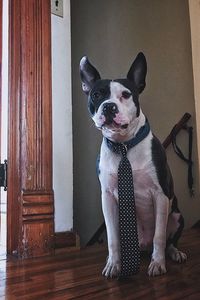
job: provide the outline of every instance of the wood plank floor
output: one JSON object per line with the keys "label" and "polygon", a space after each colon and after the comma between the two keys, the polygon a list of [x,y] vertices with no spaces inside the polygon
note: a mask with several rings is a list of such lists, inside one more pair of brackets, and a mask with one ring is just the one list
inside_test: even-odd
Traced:
{"label": "wood plank floor", "polygon": [[107,280],[100,275],[105,262],[106,254],[106,250],[101,246],[88,248],[77,252],[60,254],[53,257],[40,258],[21,261],[10,259],[0,261],[0,299],[18,299],[22,300],[35,299],[39,300],[48,299],[112,299],[116,300],[121,299],[160,299],[164,300],[187,299],[191,300],[200,299],[200,229],[194,229],[185,232],[180,242],[181,249],[188,253],[189,260],[184,264],[180,265],[167,260],[167,274],[160,277],[149,278],[146,273],[149,261],[147,256],[142,258],[142,264],[140,273],[128,280],[122,282],[114,279]]}

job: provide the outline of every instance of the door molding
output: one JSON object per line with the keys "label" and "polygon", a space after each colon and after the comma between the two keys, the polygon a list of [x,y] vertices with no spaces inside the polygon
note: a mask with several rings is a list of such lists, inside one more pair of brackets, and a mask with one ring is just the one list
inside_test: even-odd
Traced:
{"label": "door molding", "polygon": [[8,124],[8,211],[7,215],[8,221],[8,233],[7,246],[9,254],[14,254],[21,257],[32,257],[50,254],[53,252],[54,240],[54,198],[52,184],[52,116],[51,75],[51,23],[50,0],[10,0],[9,7],[9,101]]}

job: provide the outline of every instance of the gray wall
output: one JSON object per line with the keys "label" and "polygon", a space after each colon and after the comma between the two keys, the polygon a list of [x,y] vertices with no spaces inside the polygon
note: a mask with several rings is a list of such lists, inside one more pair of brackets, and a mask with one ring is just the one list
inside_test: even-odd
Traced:
{"label": "gray wall", "polygon": [[[148,63],[147,86],[141,97],[141,104],[152,126],[153,131],[162,141],[168,134],[173,126],[182,116],[187,111],[193,115],[193,125],[194,127],[195,114],[193,88],[189,16],[187,0],[167,0],[163,1],[157,0],[91,0],[74,0],[70,2],[72,7],[72,78],[73,86],[73,121],[74,155],[74,227],[80,235],[83,244],[88,240],[102,221],[100,194],[99,187],[95,172],[95,162],[101,139],[101,134],[94,128],[87,111],[87,101],[81,90],[79,75],[79,59],[86,54],[98,69],[104,78],[117,78],[125,76],[134,57],[140,50],[145,53]],[[200,216],[199,192],[196,185],[196,198],[190,199],[187,187],[186,165],[176,157],[171,148],[168,148],[167,154],[175,181],[177,196],[186,221],[187,226],[191,226]],[[187,144],[185,133],[181,133],[178,139],[179,143],[187,154]],[[194,139],[194,155],[196,163],[195,182],[198,182],[196,139]]]}

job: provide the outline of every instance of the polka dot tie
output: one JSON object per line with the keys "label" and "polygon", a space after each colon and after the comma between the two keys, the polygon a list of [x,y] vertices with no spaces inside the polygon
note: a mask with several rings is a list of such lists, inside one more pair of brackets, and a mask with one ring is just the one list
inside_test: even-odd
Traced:
{"label": "polka dot tie", "polygon": [[137,273],[139,271],[140,259],[140,252],[137,229],[137,225],[136,212],[134,192],[133,179],[132,168],[130,163],[127,157],[127,151],[134,147],[144,139],[150,132],[150,128],[147,118],[144,126],[141,127],[136,135],[130,140],[124,143],[116,143],[106,138],[105,139],[108,148],[113,152],[122,157],[118,169],[118,187],[119,209],[119,233],[120,239],[121,261],[121,269],[120,278],[127,277]]}
{"label": "polka dot tie", "polygon": [[119,165],[118,172],[118,186],[119,208],[119,233],[120,237],[121,259],[121,270],[120,277],[126,277],[135,274],[139,271],[140,259],[140,251],[138,238],[137,227],[136,213],[133,182],[132,170],[131,165],[127,157],[127,149],[125,145],[121,144],[121,150],[122,158]]}

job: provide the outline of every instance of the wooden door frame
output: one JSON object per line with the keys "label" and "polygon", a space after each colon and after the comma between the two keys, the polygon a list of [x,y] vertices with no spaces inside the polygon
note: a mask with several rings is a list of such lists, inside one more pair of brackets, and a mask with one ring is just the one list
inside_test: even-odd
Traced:
{"label": "wooden door frame", "polygon": [[9,0],[9,100],[8,123],[8,197],[7,220],[8,224],[7,243],[8,253],[20,257],[31,257],[52,254],[54,246],[54,198],[52,184],[52,121],[51,68],[51,23],[50,0]]}

